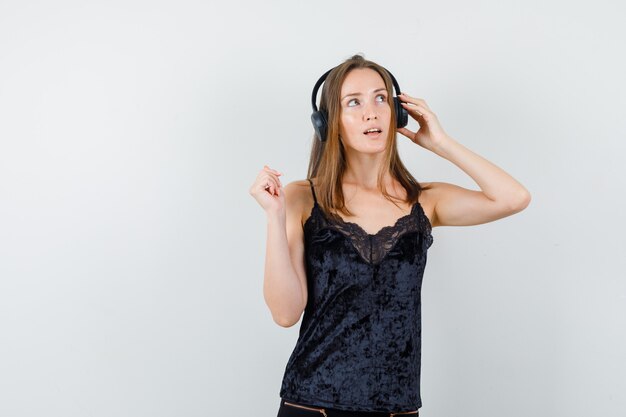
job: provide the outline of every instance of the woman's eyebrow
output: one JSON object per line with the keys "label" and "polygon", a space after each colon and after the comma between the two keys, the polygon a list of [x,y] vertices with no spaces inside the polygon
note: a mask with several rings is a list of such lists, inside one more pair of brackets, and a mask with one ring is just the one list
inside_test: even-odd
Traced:
{"label": "woman's eyebrow", "polygon": [[[358,96],[363,94],[361,93],[351,93],[346,95],[340,100],[342,100],[350,96]],[[380,88],[373,91],[375,93],[381,91],[386,91],[386,88]]]}

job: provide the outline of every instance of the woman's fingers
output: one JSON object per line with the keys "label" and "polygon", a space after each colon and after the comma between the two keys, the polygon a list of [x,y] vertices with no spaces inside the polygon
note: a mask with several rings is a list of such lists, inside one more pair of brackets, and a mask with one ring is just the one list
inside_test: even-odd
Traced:
{"label": "woman's fingers", "polygon": [[411,130],[404,128],[398,128],[397,131],[408,138],[409,139],[414,142],[415,134],[416,133],[411,131]]}
{"label": "woman's fingers", "polygon": [[403,105],[412,106],[410,107],[420,106],[424,108],[428,108],[423,101],[424,100],[420,101],[419,99],[411,99],[409,100],[402,100],[401,103]]}
{"label": "woman's fingers", "polygon": [[398,128],[397,131],[403,135],[408,137],[412,137],[415,133],[406,128]]}
{"label": "woman's fingers", "polygon": [[429,111],[431,111],[425,100],[420,98],[414,98],[405,94],[406,93],[401,93],[398,97],[400,98],[401,102],[404,102],[409,103],[415,105],[420,105],[425,109]]}
{"label": "woman's fingers", "polygon": [[430,117],[435,115],[434,114],[422,99],[416,99],[411,102],[407,103],[401,103],[401,105],[415,117],[416,114],[418,118],[419,117],[424,117],[424,113],[428,115],[428,118],[423,119],[427,121]]}
{"label": "woman's fingers", "polygon": [[413,104],[402,103],[402,106],[413,115],[416,115],[420,117],[423,116],[424,113],[428,111],[425,107],[420,104]]}
{"label": "woman's fingers", "polygon": [[275,192],[278,188],[275,183],[271,182],[267,185],[264,187],[264,190],[269,192],[270,194],[274,195],[277,193]]}
{"label": "woman's fingers", "polygon": [[424,109],[426,108],[422,105],[418,103],[401,103],[402,106],[408,110],[415,110],[420,109]]}
{"label": "woman's fingers", "polygon": [[264,182],[262,182],[264,189],[268,189],[273,190],[281,186],[280,181],[268,174],[267,178],[266,176]]}
{"label": "woman's fingers", "polygon": [[269,191],[273,195],[278,195],[278,190],[283,187],[278,176],[283,174],[275,170],[270,168],[266,165],[264,165],[263,174],[265,174],[261,176],[260,182],[262,185],[264,190]]}
{"label": "woman's fingers", "polygon": [[282,175],[283,174],[278,171],[274,169],[269,168],[267,165],[264,165],[264,169],[274,173],[278,175]]}
{"label": "woman's fingers", "polygon": [[276,180],[277,184],[281,184],[279,179],[277,177],[283,174],[278,171],[270,168],[266,165],[264,166],[264,170]]}
{"label": "woman's fingers", "polygon": [[269,174],[275,176],[276,178],[281,175],[283,174],[274,169],[269,168],[266,164],[264,167],[264,171]]}

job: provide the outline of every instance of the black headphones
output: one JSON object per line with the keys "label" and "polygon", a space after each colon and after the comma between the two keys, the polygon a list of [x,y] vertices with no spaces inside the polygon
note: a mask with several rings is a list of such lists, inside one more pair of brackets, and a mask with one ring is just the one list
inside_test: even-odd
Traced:
{"label": "black headphones", "polygon": [[[328,117],[326,110],[318,110],[316,103],[316,98],[318,90],[329,74],[334,68],[332,68],[322,75],[316,83],[313,90],[311,99],[313,111],[311,118],[315,132],[320,141],[325,142],[327,139]],[[400,128],[405,127],[408,123],[408,111],[402,107],[401,102],[397,97],[401,92],[400,88],[394,76],[389,71],[385,69],[392,81],[396,94],[393,98],[393,102],[396,118],[396,128]]]}

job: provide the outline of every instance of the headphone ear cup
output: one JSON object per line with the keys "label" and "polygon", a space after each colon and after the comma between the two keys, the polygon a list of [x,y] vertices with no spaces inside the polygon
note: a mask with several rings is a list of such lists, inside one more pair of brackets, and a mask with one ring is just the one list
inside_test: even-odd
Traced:
{"label": "headphone ear cup", "polygon": [[327,116],[325,110],[320,110],[312,113],[311,118],[312,123],[314,127],[315,132],[318,138],[321,142],[325,142],[327,139]]}
{"label": "headphone ear cup", "polygon": [[408,111],[401,105],[401,101],[395,96],[393,99],[396,116],[396,128],[402,128],[408,125]]}

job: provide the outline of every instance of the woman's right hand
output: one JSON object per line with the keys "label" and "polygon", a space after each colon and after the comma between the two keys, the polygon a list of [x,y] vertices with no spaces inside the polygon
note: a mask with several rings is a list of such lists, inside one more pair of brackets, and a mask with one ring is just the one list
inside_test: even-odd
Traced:
{"label": "woman's right hand", "polygon": [[285,204],[284,191],[281,183],[278,177],[283,174],[271,168],[264,164],[264,168],[259,173],[255,181],[250,188],[249,192],[269,215],[271,213],[285,214]]}

